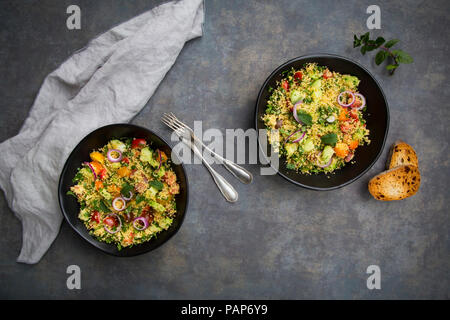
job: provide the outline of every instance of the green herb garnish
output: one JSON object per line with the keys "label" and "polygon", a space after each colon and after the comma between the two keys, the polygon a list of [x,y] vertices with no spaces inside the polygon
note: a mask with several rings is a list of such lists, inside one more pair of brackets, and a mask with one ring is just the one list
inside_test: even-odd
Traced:
{"label": "green herb garnish", "polygon": [[150,186],[155,188],[156,190],[160,191],[162,190],[164,186],[162,182],[155,180],[153,180],[149,182],[149,184]]}
{"label": "green herb garnish", "polygon": [[309,126],[312,125],[313,121],[312,120],[312,116],[306,112],[301,110],[298,110],[297,113],[297,115],[300,121],[304,124]]}
{"label": "green herb garnish", "polygon": [[105,213],[109,212],[111,210],[109,210],[107,205],[105,204],[103,200],[101,200],[99,204],[99,207],[100,211],[104,212]]}
{"label": "green herb garnish", "polygon": [[391,50],[392,47],[400,41],[398,39],[394,39],[387,41],[382,37],[378,37],[374,40],[370,38],[369,31],[358,38],[355,34],[353,45],[354,48],[361,46],[361,52],[363,55],[367,52],[375,50],[380,49],[377,53],[375,57],[375,63],[379,65],[389,57],[391,61],[386,67],[392,76],[395,71],[399,66],[401,64],[409,64],[413,62],[413,58],[409,54],[404,51],[400,50]]}
{"label": "green herb garnish", "polygon": [[83,176],[82,173],[81,173],[78,171],[72,180],[73,183],[78,183],[78,182],[83,180]]}
{"label": "green herb garnish", "polygon": [[296,168],[294,164],[290,163],[287,163],[286,166],[286,168],[290,170],[294,170]]}
{"label": "green herb garnish", "polygon": [[134,188],[134,187],[127,183],[124,183],[122,186],[121,193],[123,196],[127,197],[131,194],[130,193]]}
{"label": "green herb garnish", "polygon": [[73,193],[70,189],[66,194],[66,195],[70,195],[75,197],[76,198],[78,197],[74,194],[76,193]]}
{"label": "green herb garnish", "polygon": [[323,143],[327,145],[330,145],[335,146],[337,142],[337,135],[334,133],[330,133],[321,137],[322,144]]}
{"label": "green herb garnish", "polygon": [[144,200],[145,198],[144,196],[139,194],[140,195],[137,195],[135,200],[136,204],[138,204]]}

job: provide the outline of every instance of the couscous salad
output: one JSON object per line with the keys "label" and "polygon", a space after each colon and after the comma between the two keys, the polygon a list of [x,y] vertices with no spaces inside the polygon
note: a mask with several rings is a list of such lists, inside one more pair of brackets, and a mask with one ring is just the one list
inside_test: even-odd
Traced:
{"label": "couscous salad", "polygon": [[130,139],[111,140],[103,147],[90,153],[90,162],[84,162],[73,179],[74,184],[68,193],[76,197],[80,205],[79,219],[83,221],[90,234],[100,241],[116,244],[119,249],[148,241],[162,231],[169,228],[176,213],[175,195],[179,193],[179,185],[169,159],[163,151],[152,149],[144,139]]}
{"label": "couscous salad", "polygon": [[291,70],[284,72],[282,80],[278,82],[276,88],[270,88],[271,95],[267,103],[266,111],[263,120],[268,131],[269,142],[280,155],[286,156],[287,168],[306,174],[318,173],[322,172],[331,173],[351,162],[358,146],[370,143],[369,134],[363,114],[366,110],[366,98],[358,92],[359,78],[349,75],[343,75],[313,63],[308,63],[300,70]]}

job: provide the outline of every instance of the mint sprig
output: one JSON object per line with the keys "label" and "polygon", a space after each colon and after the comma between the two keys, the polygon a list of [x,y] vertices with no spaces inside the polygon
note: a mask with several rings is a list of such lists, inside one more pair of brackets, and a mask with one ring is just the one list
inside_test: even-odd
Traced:
{"label": "mint sprig", "polygon": [[308,126],[311,126],[313,122],[312,117],[310,114],[302,110],[298,110],[297,113],[297,115],[300,121],[304,124]]}
{"label": "mint sprig", "polygon": [[322,144],[323,143],[327,145],[335,146],[337,142],[337,135],[334,133],[330,133],[321,137]]}
{"label": "mint sprig", "polygon": [[374,51],[372,50],[380,49],[377,53],[375,57],[375,63],[379,65],[388,58],[392,61],[386,67],[392,76],[395,71],[399,66],[401,64],[409,64],[413,62],[413,58],[409,54],[404,51],[400,50],[392,50],[391,48],[399,42],[398,38],[387,41],[382,37],[378,37],[375,39],[370,39],[370,33],[368,32],[359,37],[356,35],[354,35],[354,39],[353,46],[354,48],[362,46],[360,50],[363,55],[367,52]]}

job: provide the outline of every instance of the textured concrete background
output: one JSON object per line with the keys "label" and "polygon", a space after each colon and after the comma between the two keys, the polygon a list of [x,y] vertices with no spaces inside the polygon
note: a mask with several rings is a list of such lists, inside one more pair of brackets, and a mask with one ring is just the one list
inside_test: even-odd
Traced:
{"label": "textured concrete background", "polygon": [[[171,110],[190,123],[202,119],[204,128],[249,128],[253,126],[254,104],[260,86],[274,68],[292,57],[315,52],[337,53],[355,59],[370,69],[381,83],[391,107],[391,124],[387,145],[400,138],[413,145],[419,155],[422,185],[418,195],[404,201],[384,203],[373,200],[366,189],[368,180],[383,169],[387,149],[373,168],[361,179],[345,188],[329,192],[315,192],[299,188],[276,176],[259,176],[259,166],[248,166],[255,176],[253,185],[243,185],[219,168],[240,193],[240,201],[233,205],[226,203],[215,187],[204,167],[195,164],[187,167],[191,190],[190,207],[183,226],[176,236],[156,251],[133,258],[116,258],[103,254],[82,239],[64,223],[57,239],[39,264],[31,266],[15,263],[21,244],[21,226],[0,194],[0,298],[297,298],[365,298],[450,298],[449,276],[450,258],[448,192],[449,182],[448,131],[450,93],[449,78],[448,38],[450,1],[378,1],[382,11],[382,29],[379,33],[386,37],[402,39],[398,45],[414,57],[414,65],[401,66],[393,78],[373,63],[373,55],[363,56],[351,47],[353,34],[366,32],[366,9],[370,1],[207,1],[204,36],[187,44],[156,93],[133,122],[148,127],[169,139],[169,131],[158,121],[163,111]],[[157,5],[162,1],[139,0],[63,0],[2,0],[0,4],[0,142],[13,136],[18,132],[45,76],[92,38],[113,26]],[[79,4],[82,11],[82,31],[70,31],[65,28],[66,9],[69,4]],[[80,265],[82,272],[82,290],[69,291],[66,287],[66,267],[72,264]],[[366,267],[372,264],[380,265],[382,273],[382,289],[370,291],[366,287]]]}

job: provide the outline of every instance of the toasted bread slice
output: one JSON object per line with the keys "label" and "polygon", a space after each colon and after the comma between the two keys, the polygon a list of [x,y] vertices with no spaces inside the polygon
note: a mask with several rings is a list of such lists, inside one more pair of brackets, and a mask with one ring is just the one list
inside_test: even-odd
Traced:
{"label": "toasted bread slice", "polygon": [[375,199],[384,201],[399,200],[409,197],[417,193],[420,186],[420,174],[417,166],[410,165],[402,165],[383,172],[371,179],[369,183],[369,191]]}
{"label": "toasted bread slice", "polygon": [[403,165],[411,165],[419,167],[418,159],[415,150],[408,144],[402,141],[398,140],[392,145],[386,166],[387,169],[391,169]]}

